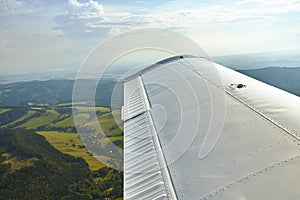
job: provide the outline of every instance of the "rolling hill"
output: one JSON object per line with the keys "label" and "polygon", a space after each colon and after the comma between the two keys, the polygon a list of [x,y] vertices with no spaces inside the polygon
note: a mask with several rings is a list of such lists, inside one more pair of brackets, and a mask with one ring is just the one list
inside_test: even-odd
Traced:
{"label": "rolling hill", "polygon": [[112,199],[122,198],[122,173],[108,168],[102,168],[99,170],[91,171],[85,161],[79,157],[76,158],[62,153],[54,148],[46,141],[44,137],[33,132],[22,129],[6,129],[2,128],[0,131],[0,199],[90,199],[104,199],[108,197]]}
{"label": "rolling hill", "polygon": [[298,96],[300,96],[300,86],[299,82],[300,78],[300,68],[285,68],[273,67],[269,67],[267,68],[258,69],[244,70],[237,70],[240,72],[244,74],[249,76],[266,83],[274,86],[281,89],[289,92]]}

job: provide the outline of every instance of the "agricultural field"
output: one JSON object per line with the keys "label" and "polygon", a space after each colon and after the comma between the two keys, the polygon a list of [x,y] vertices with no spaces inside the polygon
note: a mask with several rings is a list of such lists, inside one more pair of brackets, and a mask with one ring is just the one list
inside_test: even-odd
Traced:
{"label": "agricultural field", "polygon": [[[53,123],[53,126],[56,127],[61,127],[65,128],[66,127],[75,126],[74,124],[74,120],[72,116],[70,116],[61,121],[59,121],[55,123]],[[86,118],[83,117],[82,124],[84,123]]]}
{"label": "agricultural field", "polygon": [[80,157],[84,159],[88,164],[90,169],[93,170],[98,170],[106,166],[100,162],[88,152],[81,141],[76,133],[66,133],[54,131],[42,131],[37,133],[45,137],[48,142],[55,148],[65,154],[72,155],[70,156],[76,157]]}
{"label": "agricultural field", "polygon": [[22,127],[28,129],[35,129],[41,126],[47,125],[48,124],[54,121],[60,115],[54,110],[45,110],[47,111],[43,113],[42,112],[40,116],[36,117],[33,118],[26,122],[19,127]]}
{"label": "agricultural field", "polygon": [[79,111],[78,112],[82,113],[87,112],[91,112],[95,110],[95,111],[99,111],[105,113],[110,112],[110,109],[105,107],[95,107],[79,106],[75,106],[75,109]]}
{"label": "agricultural field", "polygon": [[123,132],[122,131],[122,130],[118,127],[123,125],[122,124],[120,113],[122,112],[118,111],[112,111],[114,112],[104,114],[98,117],[98,121],[96,120],[91,121],[85,124],[85,126],[90,127],[95,127],[98,122],[102,130],[106,137],[108,137],[121,136]]}
{"label": "agricultural field", "polygon": [[[91,155],[84,146],[76,133],[72,109],[72,107],[68,107],[67,103],[63,105],[49,108],[49,106],[40,104],[39,106],[30,102],[31,108],[18,108],[20,107],[5,109],[1,109],[0,117],[4,117],[8,123],[2,127],[15,128],[24,128],[28,130],[36,131],[40,135],[44,136],[47,141],[55,148],[61,152],[75,157],[80,157],[84,159],[92,170],[97,170],[102,168],[105,166]],[[123,148],[123,133],[118,125],[122,125],[122,122],[120,118],[120,111],[115,111],[111,112],[110,108],[102,107],[96,107],[78,106],[75,107],[76,113],[76,121],[78,126],[90,130],[95,130],[99,122],[99,124],[103,130],[98,138],[98,144],[103,150],[101,160],[109,160],[110,158],[106,157],[105,152],[107,152],[106,148],[110,148],[107,145],[111,142],[120,147]],[[9,116],[5,112],[19,113],[19,117],[8,121]],[[97,118],[91,118],[91,113],[94,109],[97,114]]]}
{"label": "agricultural field", "polygon": [[99,141],[101,147],[104,148],[111,142],[114,143],[119,142],[123,144],[123,136],[117,136],[115,137],[108,137],[104,138]]}
{"label": "agricultural field", "polygon": [[4,113],[10,110],[11,109],[7,109],[3,108],[5,109],[0,109],[0,114]]}

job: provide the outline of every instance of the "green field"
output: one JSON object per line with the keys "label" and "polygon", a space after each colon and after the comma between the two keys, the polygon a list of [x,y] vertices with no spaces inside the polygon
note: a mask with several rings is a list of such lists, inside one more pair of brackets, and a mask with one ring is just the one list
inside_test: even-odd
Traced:
{"label": "green field", "polygon": [[76,106],[75,109],[79,110],[77,111],[81,113],[82,112],[91,112],[95,110],[95,111],[99,111],[104,113],[105,112],[110,112],[110,109],[105,107],[90,107],[80,106]]}
{"label": "green field", "polygon": [[55,110],[47,110],[45,113],[41,114],[41,116],[33,118],[28,121],[20,126],[21,127],[23,127],[27,129],[36,129],[36,128],[41,126],[46,125],[54,121],[59,115]]}
{"label": "green field", "polygon": [[[80,157],[84,159],[92,170],[96,170],[105,166],[92,156],[88,152],[78,137],[78,135],[74,133],[76,131],[74,121],[73,113],[70,107],[64,107],[60,106],[59,108],[55,107],[52,109],[43,108],[34,110],[26,108],[13,108],[17,114],[23,111],[19,118],[18,118],[3,126],[8,126],[16,128],[24,128],[30,130],[36,131],[45,137],[47,141],[57,149],[65,154],[68,154],[75,157]],[[120,111],[115,111],[111,112],[109,108],[101,107],[94,107],[77,106],[76,119],[77,125],[88,130],[97,130],[96,128],[99,124],[103,130],[100,134],[107,137],[100,140],[99,143],[105,153],[109,143],[113,142],[121,148],[123,147],[123,139],[122,130],[117,126],[122,124],[120,117]],[[93,109],[100,112],[97,117],[93,118],[91,116]],[[110,161],[111,158],[106,157],[105,155],[101,155],[101,160],[106,161]],[[12,109],[1,109],[2,114]],[[4,114],[2,119],[6,119]],[[25,112],[24,109],[27,109]]]}
{"label": "green field", "polygon": [[19,118],[13,122],[7,125],[11,125],[21,121],[32,116],[32,115],[36,113],[36,111],[30,110],[26,113],[27,114]]}
{"label": "green field", "polygon": [[97,170],[102,168],[106,166],[100,162],[87,151],[86,148],[81,148],[79,147],[83,145],[77,134],[73,133],[65,133],[53,131],[42,131],[37,133],[45,137],[48,142],[55,148],[65,154],[67,154],[76,157],[80,157],[84,159],[88,164],[91,170]]}
{"label": "green field", "polygon": [[[88,120],[90,116],[90,114],[84,113],[80,113],[82,114],[77,114],[76,117],[76,121],[77,125],[81,126],[88,122],[90,120]],[[72,119],[73,121],[73,116]]]}
{"label": "green field", "polygon": [[0,114],[2,114],[10,110],[11,109],[0,109]]}
{"label": "green field", "polygon": [[[34,130],[38,128],[43,126],[50,127],[62,128],[62,129],[75,126],[74,123],[73,113],[72,112],[71,107],[58,106],[53,108],[54,109],[49,109],[41,107],[31,107],[29,111],[26,111],[26,113],[15,120],[2,126],[4,127],[10,126],[24,128]],[[105,107],[94,107],[82,106],[78,106],[74,109],[77,109],[76,120],[77,125],[82,126],[88,124],[94,126],[93,122],[91,119],[91,115],[94,109],[96,111],[98,116],[102,116],[110,113],[110,109]],[[109,126],[114,123],[111,119],[105,119],[105,117],[101,117],[103,118],[104,127]],[[9,108],[2,108],[0,111],[0,115],[1,115],[13,109]],[[26,108],[12,108],[15,110],[19,109],[21,110]],[[106,127],[104,130],[110,132]],[[17,123],[20,123],[15,126],[13,126]],[[65,108],[67,110],[61,110]],[[107,118],[113,118],[112,117]],[[113,131],[116,132],[116,130]]]}
{"label": "green field", "polygon": [[83,106],[87,104],[87,102],[77,102],[71,103],[73,102],[69,102],[65,103],[60,103],[56,106],[61,107],[72,107],[73,104],[78,105],[82,105]]}
{"label": "green field", "polygon": [[108,137],[118,136],[122,135],[122,130],[118,127],[116,127],[116,124],[121,125],[120,115],[120,111],[114,111],[115,113],[115,115],[111,114],[113,113],[108,113],[104,114],[99,117],[98,116],[98,121],[96,120],[94,120],[85,124],[86,126],[91,127],[96,127],[96,126],[99,122],[99,124],[104,134]]}
{"label": "green field", "polygon": [[104,148],[111,142],[121,141],[123,144],[123,136],[119,136],[115,137],[110,137],[104,138],[99,141],[101,147]]}
{"label": "green field", "polygon": [[103,115],[99,117],[98,118],[99,123],[104,132],[107,137],[114,136],[118,136],[122,135],[122,130],[118,127],[114,127],[117,125],[115,124],[121,125],[122,121],[121,123],[120,111],[113,111],[113,115],[112,113],[108,113]]}
{"label": "green field", "polygon": [[67,127],[74,126],[74,122],[73,117],[71,117],[71,116],[63,120],[53,124],[53,126],[58,127],[63,127],[63,128]]}

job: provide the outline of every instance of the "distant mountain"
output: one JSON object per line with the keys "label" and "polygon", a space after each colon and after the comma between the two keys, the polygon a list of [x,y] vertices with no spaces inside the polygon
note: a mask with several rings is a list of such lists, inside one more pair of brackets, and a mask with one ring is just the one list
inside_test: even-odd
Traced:
{"label": "distant mountain", "polygon": [[300,96],[300,67],[298,68],[286,68],[271,67],[267,68],[260,69],[242,70],[236,70],[244,74],[261,81],[276,87],[294,94],[298,96]]}
{"label": "distant mountain", "polygon": [[288,68],[300,67],[300,53],[298,52],[289,53],[283,52],[279,52],[281,53],[261,53],[251,54],[233,55],[216,57],[212,58],[212,60],[220,64],[235,70],[240,70],[257,69],[271,67],[290,67]]}
{"label": "distant mountain", "polygon": [[266,83],[299,96],[300,96],[300,52],[275,52],[273,53],[256,53],[252,54],[232,55],[216,57],[212,58],[213,61],[217,63],[240,72],[244,74]]}
{"label": "distant mountain", "polygon": [[[49,80],[45,81],[38,81],[18,82],[6,84],[0,84],[0,107],[21,106],[26,106],[30,102],[37,104],[47,104],[50,106],[54,106],[58,104],[68,102],[66,103],[72,102],[72,94],[73,90],[74,80]],[[95,98],[96,104],[106,107],[110,107],[111,103],[111,95],[114,88],[116,84],[116,80],[112,79],[101,80],[96,90]],[[89,87],[92,85],[97,85],[97,80],[90,79],[92,80],[78,80],[79,84],[88,86],[81,92],[80,97],[76,98],[80,100],[91,104],[89,96],[94,93],[93,88]],[[122,89],[121,92],[117,93],[117,95],[121,95]],[[120,96],[120,100],[122,97]]]}

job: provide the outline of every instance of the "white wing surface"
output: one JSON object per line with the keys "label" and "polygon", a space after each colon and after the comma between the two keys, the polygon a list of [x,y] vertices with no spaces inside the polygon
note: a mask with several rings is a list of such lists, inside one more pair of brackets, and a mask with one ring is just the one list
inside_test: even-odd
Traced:
{"label": "white wing surface", "polygon": [[124,199],[184,199],[188,200],[199,199],[245,200],[262,199],[300,199],[300,98],[296,96],[261,82],[202,58],[190,56],[177,56],[157,63],[133,75],[124,81],[124,104],[123,108],[124,134]]}

